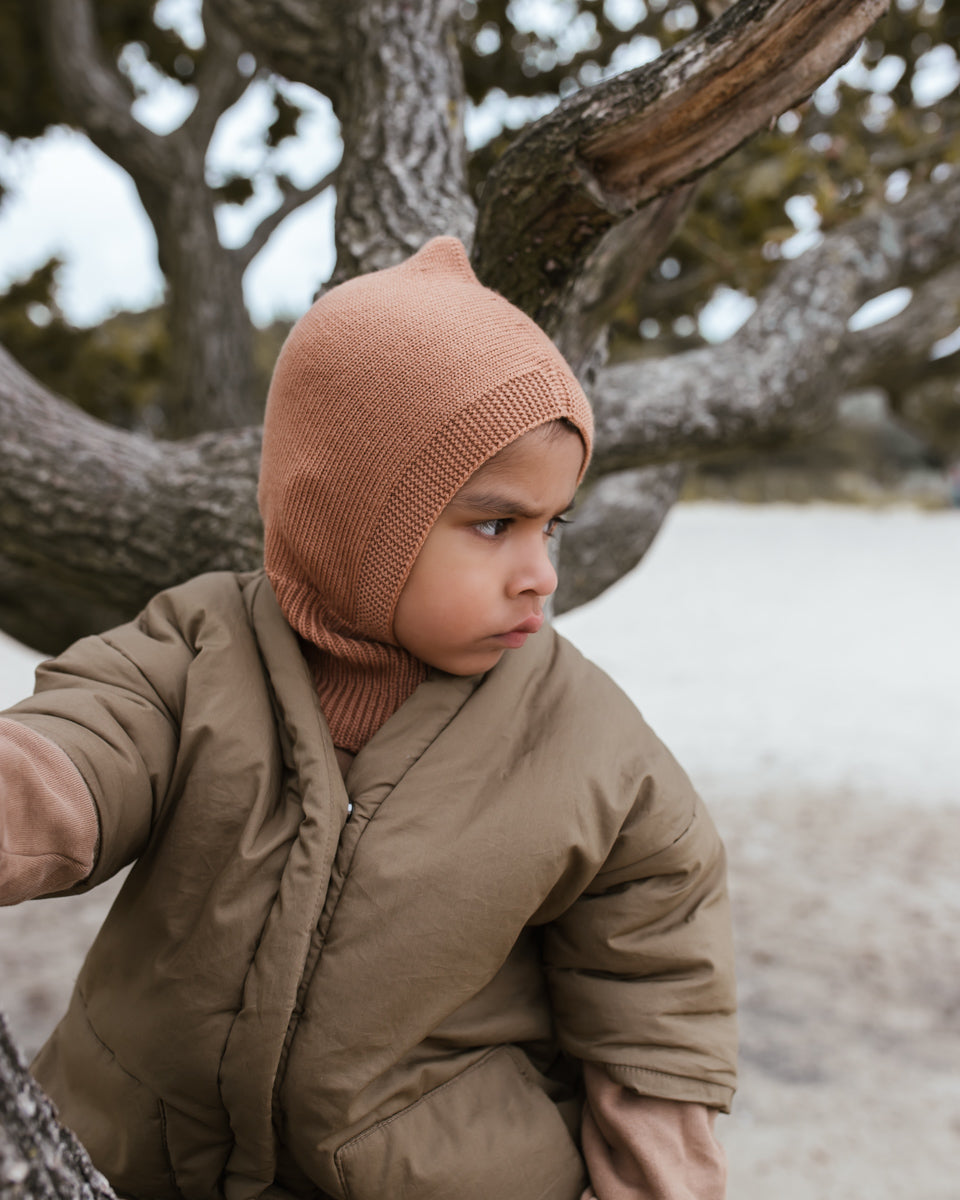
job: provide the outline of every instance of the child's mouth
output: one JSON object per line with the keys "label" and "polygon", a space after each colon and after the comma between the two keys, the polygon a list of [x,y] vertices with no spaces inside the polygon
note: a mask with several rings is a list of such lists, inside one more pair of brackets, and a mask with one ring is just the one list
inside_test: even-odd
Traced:
{"label": "child's mouth", "polygon": [[496,639],[509,648],[519,648],[524,644],[528,636],[539,631],[543,623],[543,614],[534,614],[508,632],[496,635]]}

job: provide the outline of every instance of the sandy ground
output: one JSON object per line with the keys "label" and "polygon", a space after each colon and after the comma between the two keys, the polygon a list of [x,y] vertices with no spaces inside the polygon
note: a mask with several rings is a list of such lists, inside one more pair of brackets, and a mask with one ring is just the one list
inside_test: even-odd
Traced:
{"label": "sandy ground", "polygon": [[[732,1114],[719,1127],[730,1158],[730,1200],[956,1200],[960,1195],[960,912],[960,816],[956,808],[903,809],[849,794],[793,796],[782,793],[737,801],[714,797],[712,807],[729,847],[738,943],[742,1042],[741,1085]],[[80,900],[45,900],[0,912],[0,1000],[24,1049],[34,1052],[62,1010],[82,954],[115,890],[109,885]]]}

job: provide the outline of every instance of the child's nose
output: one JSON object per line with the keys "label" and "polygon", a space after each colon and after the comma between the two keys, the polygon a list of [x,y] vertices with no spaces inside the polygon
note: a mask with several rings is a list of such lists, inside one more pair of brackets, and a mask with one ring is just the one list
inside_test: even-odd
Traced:
{"label": "child's nose", "polygon": [[549,556],[548,543],[540,536],[537,545],[533,546],[520,562],[513,581],[513,591],[517,594],[532,592],[544,598],[552,594],[556,589],[558,581],[556,570]]}

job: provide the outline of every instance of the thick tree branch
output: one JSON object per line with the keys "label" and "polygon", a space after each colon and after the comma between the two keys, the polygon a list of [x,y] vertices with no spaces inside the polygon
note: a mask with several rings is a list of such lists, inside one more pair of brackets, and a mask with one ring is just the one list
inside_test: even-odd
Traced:
{"label": "thick tree branch", "polygon": [[107,59],[103,52],[90,0],[42,0],[44,7],[43,27],[48,60],[65,104],[96,146],[129,172],[138,185],[159,185],[176,170],[176,158],[166,140],[148,130],[137,121],[131,111],[133,97],[128,84],[116,66]]}
{"label": "thick tree branch", "polygon": [[593,355],[604,359],[607,328],[617,308],[636,288],[642,279],[656,264],[682,222],[694,199],[695,185],[688,185],[644,207],[609,230],[586,262],[580,275],[567,290],[553,335],[554,340],[575,371],[579,373]]}
{"label": "thick tree branch", "polygon": [[675,464],[613,473],[599,480],[578,503],[573,524],[564,531],[560,552],[559,586],[554,601],[555,612],[559,614],[581,605],[599,595],[639,563],[649,548],[680,491],[684,476],[683,467]]}
{"label": "thick tree branch", "polygon": [[944,360],[930,361],[931,350],[935,343],[951,334],[960,324],[960,264],[953,264],[916,288],[909,304],[899,315],[850,336],[845,365],[852,382],[860,386],[876,386],[892,393],[904,392],[916,384],[920,375],[954,370]]}
{"label": "thick tree branch", "polygon": [[181,128],[180,133],[196,145],[206,148],[222,114],[239,100],[250,82],[238,69],[238,60],[244,48],[242,41],[232,29],[221,22],[204,6],[202,11],[205,36],[204,54],[193,82],[197,92],[197,101],[193,110]]}
{"label": "thick tree branch", "polygon": [[698,177],[785,110],[808,96],[852,51],[857,41],[886,7],[888,0],[741,0],[718,19],[652,63],[578,93],[518,137],[485,183],[478,219],[474,260],[480,277],[522,307],[552,334],[563,316],[566,295],[606,231],[642,205]]}
{"label": "thick tree branch", "polygon": [[170,432],[180,436],[204,429],[241,425],[257,419],[262,409],[262,397],[256,394],[253,369],[252,329],[242,299],[242,264],[220,244],[215,221],[215,199],[205,181],[207,143],[223,107],[233,102],[244,83],[236,67],[240,44],[233,31],[210,30],[214,37],[198,80],[198,104],[190,120],[163,138],[142,127],[132,115],[130,91],[118,69],[105,58],[97,30],[91,0],[44,0],[47,54],[65,102],[94,143],[130,173],[156,232],[160,265],[166,278],[171,340],[175,345],[173,379],[165,414]]}
{"label": "thick tree branch", "polygon": [[722,345],[672,357],[610,367],[598,377],[594,397],[597,420],[597,438],[593,469],[600,474],[659,462],[695,458],[722,450],[761,444],[821,425],[832,414],[835,401],[853,381],[858,357],[847,362],[847,349],[858,336],[847,332],[848,319],[870,297],[926,277],[943,264],[960,260],[960,180],[959,176],[942,185],[929,185],[894,208],[884,209],[842,226],[815,248],[784,267],[752,316],[735,337]]}
{"label": "thick tree branch", "polygon": [[257,0],[207,0],[207,6],[225,23],[232,27],[260,63],[271,68],[289,80],[306,83],[330,98],[338,115],[344,102],[348,61],[346,37],[344,33],[347,13],[351,5],[345,0]]}
{"label": "thick tree branch", "polygon": [[289,184],[283,190],[283,197],[280,205],[260,222],[244,245],[237,248],[234,253],[244,270],[256,255],[262,250],[273,233],[286,218],[304,204],[315,198],[336,182],[336,171],[334,170],[309,187],[301,189]]}
{"label": "thick tree branch", "polygon": [[[43,626],[44,597],[59,594],[59,604],[68,609],[77,597],[78,618],[83,622],[95,595],[98,617],[108,610],[125,620],[159,589],[211,569],[256,568],[261,558],[261,533],[255,498],[260,442],[260,429],[241,429],[176,443],[158,442],[102,424],[47,392],[0,348],[0,422],[4,459],[0,480],[0,559],[20,570],[0,572],[0,621],[38,649],[56,652],[78,631]],[[41,620],[24,609],[23,583],[30,598],[39,589]]]}

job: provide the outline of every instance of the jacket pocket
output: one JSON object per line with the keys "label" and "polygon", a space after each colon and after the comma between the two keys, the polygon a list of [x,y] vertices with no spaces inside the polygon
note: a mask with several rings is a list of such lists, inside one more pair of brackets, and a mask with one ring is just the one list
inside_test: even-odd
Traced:
{"label": "jacket pocket", "polygon": [[61,1121],[74,1132],[94,1163],[120,1195],[127,1194],[159,1200],[184,1200],[174,1180],[166,1147],[165,1118],[162,1104],[153,1092],[122,1067],[108,1047],[98,1037],[86,1017],[82,1001],[75,990],[68,1012],[31,1066],[32,1072],[56,1104]]}
{"label": "jacket pocket", "polygon": [[419,1101],[351,1139],[336,1152],[337,1169],[345,1200],[497,1200],[577,1200],[586,1184],[585,1166],[560,1112],[544,1090],[543,1081],[520,1050],[510,1045],[493,1049],[460,1075],[423,1096]]}

